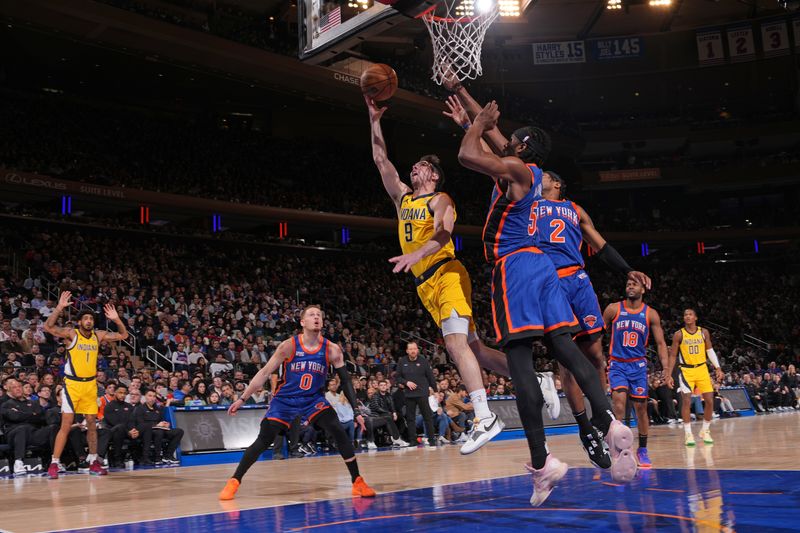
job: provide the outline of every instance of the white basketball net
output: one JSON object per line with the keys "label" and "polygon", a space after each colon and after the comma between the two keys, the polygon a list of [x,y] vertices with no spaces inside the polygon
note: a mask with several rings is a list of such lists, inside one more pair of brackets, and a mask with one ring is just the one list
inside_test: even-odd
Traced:
{"label": "white basketball net", "polygon": [[431,79],[441,86],[445,80],[455,78],[459,80],[474,79],[482,75],[481,52],[486,31],[500,14],[497,0],[473,0],[472,5],[477,7],[485,1],[489,7],[481,12],[476,9],[473,15],[457,14],[457,9],[463,0],[443,0],[440,4],[445,11],[437,14],[435,8],[420,16],[428,29],[431,37],[434,59]]}

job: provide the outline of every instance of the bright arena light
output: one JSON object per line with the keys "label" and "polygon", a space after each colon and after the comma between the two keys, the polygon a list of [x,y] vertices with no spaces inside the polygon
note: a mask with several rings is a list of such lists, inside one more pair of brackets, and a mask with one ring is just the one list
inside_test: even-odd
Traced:
{"label": "bright arena light", "polygon": [[472,16],[476,14],[482,14],[490,11],[495,4],[499,5],[500,17],[519,17],[521,13],[520,0],[463,0],[455,9],[456,16]]}
{"label": "bright arena light", "polygon": [[671,5],[672,4],[672,0],[649,0],[649,4],[650,6],[661,7],[667,7]]}
{"label": "bright arena light", "polygon": [[475,8],[478,13],[485,13],[489,12],[492,8],[494,3],[493,0],[476,0],[475,4]]}
{"label": "bright arena light", "polygon": [[607,3],[607,9],[612,10],[618,10],[622,8],[622,0],[608,0]]}

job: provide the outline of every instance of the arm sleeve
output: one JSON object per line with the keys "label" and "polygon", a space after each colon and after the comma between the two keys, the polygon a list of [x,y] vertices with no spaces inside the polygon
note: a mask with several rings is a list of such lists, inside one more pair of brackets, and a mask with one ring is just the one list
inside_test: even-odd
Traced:
{"label": "arm sleeve", "polygon": [[712,349],[706,350],[707,357],[715,368],[719,368],[720,366],[719,361],[715,352],[713,348]]}
{"label": "arm sleeve", "polygon": [[617,251],[608,243],[607,243],[597,254],[598,258],[611,268],[626,274],[634,270]]}
{"label": "arm sleeve", "polygon": [[357,404],[355,392],[352,383],[348,374],[347,375],[346,366],[341,366],[343,367],[335,368],[336,372],[340,379],[341,385],[346,398],[352,407],[353,407],[354,412],[357,408]]}

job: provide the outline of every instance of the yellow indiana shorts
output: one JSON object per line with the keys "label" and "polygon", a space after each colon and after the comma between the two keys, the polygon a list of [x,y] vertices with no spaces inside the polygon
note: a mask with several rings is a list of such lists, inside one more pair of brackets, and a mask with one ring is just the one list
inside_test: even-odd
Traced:
{"label": "yellow indiana shorts", "polygon": [[97,395],[98,389],[96,380],[84,382],[65,378],[62,393],[62,412],[89,415],[96,415],[98,412]]}
{"label": "yellow indiana shorts", "polygon": [[679,389],[681,393],[686,393],[690,394],[696,391],[700,393],[710,393],[714,391],[707,365],[703,365],[695,368],[680,368],[679,379]]}
{"label": "yellow indiana shorts", "polygon": [[469,328],[470,332],[475,332],[475,326],[472,317],[472,308],[471,301],[472,287],[468,272],[461,262],[457,260],[452,260],[441,266],[434,275],[417,287],[417,292],[422,303],[431,315],[438,326],[442,327],[442,321],[450,316],[453,309],[461,317],[468,319],[470,323]]}

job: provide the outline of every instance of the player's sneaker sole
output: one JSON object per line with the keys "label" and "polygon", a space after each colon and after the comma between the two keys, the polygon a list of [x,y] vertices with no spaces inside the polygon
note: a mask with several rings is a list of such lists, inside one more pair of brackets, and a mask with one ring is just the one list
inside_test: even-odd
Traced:
{"label": "player's sneaker sole", "polygon": [[630,429],[619,421],[615,419],[609,428],[608,434],[605,439],[608,446],[612,461],[610,472],[611,476],[614,481],[626,483],[634,479],[638,468],[637,461],[631,449],[633,442],[633,435]]}
{"label": "player's sneaker sole", "polygon": [[504,422],[493,412],[491,417],[479,420],[473,427],[466,441],[459,450],[462,455],[467,455],[473,453],[489,442],[493,438],[499,434],[505,426]]}

